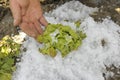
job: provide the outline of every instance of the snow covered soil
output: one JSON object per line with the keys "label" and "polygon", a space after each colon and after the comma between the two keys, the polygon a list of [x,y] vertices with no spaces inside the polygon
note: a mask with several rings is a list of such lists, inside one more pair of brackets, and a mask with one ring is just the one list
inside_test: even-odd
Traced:
{"label": "snow covered soil", "polygon": [[[100,23],[101,22],[96,22],[88,15],[90,14],[97,10],[97,8],[91,8],[86,6],[82,4],[77,1],[71,1],[69,2],[64,4],[53,11],[45,14],[47,20],[51,23],[61,23],[65,25],[69,25],[74,29],[76,30],[74,23],[76,21],[80,20],[81,22],[81,27],[80,29],[84,31],[87,35],[87,38],[83,40],[83,43],[81,47],[76,51],[71,52],[67,57],[63,58],[60,56],[60,52],[55,58],[52,58],[48,56],[42,55],[38,50],[38,48],[42,46],[42,45],[38,43],[33,39],[29,37],[27,39],[23,44],[23,48],[24,46],[27,50],[26,52],[22,52],[22,58],[21,62],[17,64],[17,69],[13,76],[13,80],[104,80],[104,78],[102,75],[103,71],[105,74],[105,65],[109,65],[113,64],[119,67],[120,63],[120,27],[111,20],[109,19],[104,19],[104,21]],[[68,20],[68,22],[67,22],[64,20]]]}

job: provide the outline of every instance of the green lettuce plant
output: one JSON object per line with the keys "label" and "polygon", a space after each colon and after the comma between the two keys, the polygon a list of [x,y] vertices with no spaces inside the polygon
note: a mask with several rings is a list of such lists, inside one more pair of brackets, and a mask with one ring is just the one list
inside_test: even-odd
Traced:
{"label": "green lettuce plant", "polygon": [[[68,26],[65,26],[61,24],[49,24],[42,35],[39,35],[37,38],[38,42],[43,43],[44,47],[40,48],[39,50],[42,54],[46,55],[50,55],[51,57],[55,57],[57,55],[57,51],[60,51],[61,52],[61,56],[63,57],[67,56],[67,53],[68,55],[71,51],[76,50],[77,50],[80,45],[82,44],[82,40],[86,37],[86,34],[81,31],[77,31],[77,32],[74,30],[70,28],[72,27]],[[80,26],[80,23],[76,22],[78,23],[75,23],[76,27]]]}

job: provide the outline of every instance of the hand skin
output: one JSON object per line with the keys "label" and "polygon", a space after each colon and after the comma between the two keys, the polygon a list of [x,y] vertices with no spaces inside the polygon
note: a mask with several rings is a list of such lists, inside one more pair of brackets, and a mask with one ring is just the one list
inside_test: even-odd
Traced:
{"label": "hand skin", "polygon": [[18,26],[19,25],[22,31],[23,31],[30,36],[35,38],[39,35],[43,33],[43,31],[41,27],[41,25],[46,26],[48,25],[48,23],[44,17],[42,11],[41,6],[39,0],[10,0],[10,8],[12,12],[14,20],[14,26]]}

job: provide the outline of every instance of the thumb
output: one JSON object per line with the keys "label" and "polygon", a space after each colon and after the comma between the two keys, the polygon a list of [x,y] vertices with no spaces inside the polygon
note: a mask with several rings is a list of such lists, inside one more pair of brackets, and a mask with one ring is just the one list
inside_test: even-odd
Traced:
{"label": "thumb", "polygon": [[16,26],[20,24],[21,22],[21,16],[22,12],[21,14],[21,9],[17,1],[15,0],[10,0],[10,9],[11,9],[14,20],[14,26]]}

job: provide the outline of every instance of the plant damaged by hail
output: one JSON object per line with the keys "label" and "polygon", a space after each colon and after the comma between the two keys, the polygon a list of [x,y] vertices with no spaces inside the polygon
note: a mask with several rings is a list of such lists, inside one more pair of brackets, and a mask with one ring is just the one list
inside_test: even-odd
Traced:
{"label": "plant damaged by hail", "polygon": [[10,36],[6,36],[1,40],[0,41],[0,80],[11,80],[12,78],[12,74],[15,70],[16,69],[15,62],[15,58],[18,57],[18,56],[20,52],[20,44],[19,44],[15,42],[14,41]]}
{"label": "plant damaged by hail", "polygon": [[[78,48],[82,43],[82,41],[85,37],[86,39],[86,34],[81,31],[77,31],[77,32],[74,30],[69,27],[71,26],[65,26],[61,24],[49,24],[46,28],[43,34],[38,36],[37,38],[38,42],[43,43],[44,47],[40,48],[39,49],[39,50],[42,54],[52,56],[50,57],[55,57],[57,55],[57,51],[60,51],[61,52],[61,56],[63,57],[67,56],[67,53],[68,55],[71,51],[79,49]],[[77,27],[81,24],[77,22],[76,24],[75,22],[76,27]]]}

